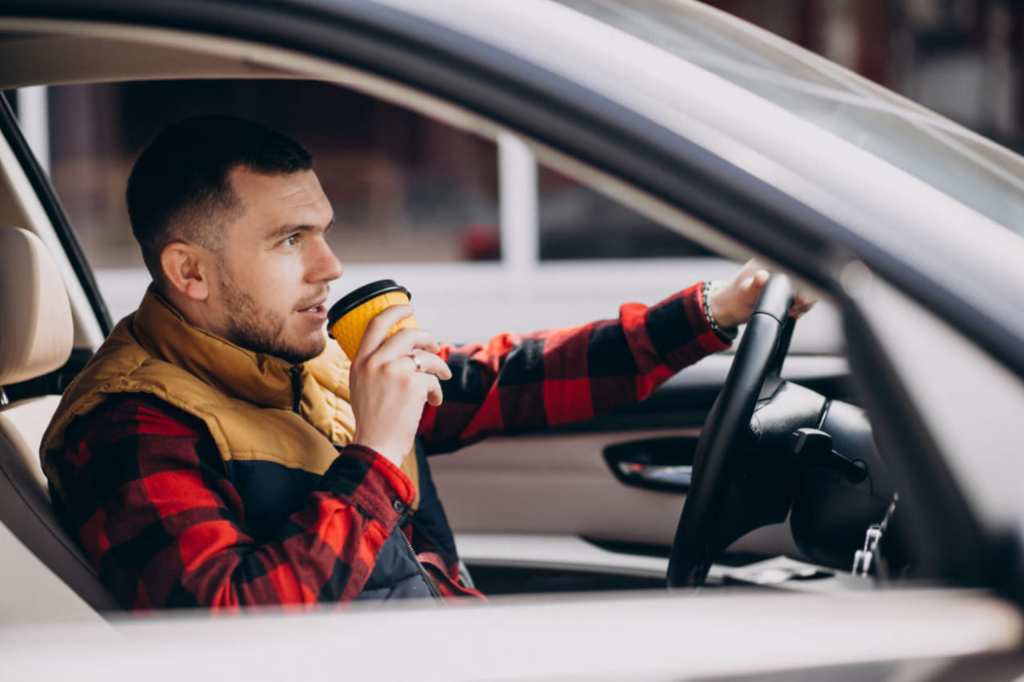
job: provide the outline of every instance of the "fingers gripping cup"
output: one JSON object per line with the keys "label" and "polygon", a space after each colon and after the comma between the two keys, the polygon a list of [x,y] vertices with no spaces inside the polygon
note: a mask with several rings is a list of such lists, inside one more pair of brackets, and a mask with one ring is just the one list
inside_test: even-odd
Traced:
{"label": "fingers gripping cup", "polygon": [[[407,290],[392,280],[379,280],[355,289],[332,305],[328,313],[328,328],[330,336],[337,341],[350,360],[354,360],[369,322],[378,314],[389,307],[408,304],[412,298]],[[401,328],[418,326],[413,315],[402,320],[391,328],[388,335],[392,335]]]}
{"label": "fingers gripping cup", "polygon": [[[392,280],[379,280],[358,288],[348,294],[332,305],[328,312],[328,332],[339,344],[350,360],[354,361],[369,322],[379,313],[392,306],[408,304],[412,298],[409,292]],[[402,460],[401,469],[410,479],[416,492],[411,506],[418,510],[420,500],[417,456],[414,449]],[[388,336],[394,335],[401,328],[418,326],[413,315],[400,321],[389,330]]]}

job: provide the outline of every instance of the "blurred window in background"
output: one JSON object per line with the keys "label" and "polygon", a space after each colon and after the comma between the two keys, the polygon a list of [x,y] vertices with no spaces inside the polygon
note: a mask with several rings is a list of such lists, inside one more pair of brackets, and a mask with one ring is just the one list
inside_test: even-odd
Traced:
{"label": "blurred window in background", "polygon": [[[337,225],[330,235],[336,252],[344,263],[423,263],[500,261],[498,150],[493,142],[439,123],[416,113],[331,84],[304,81],[184,80],[54,87],[49,89],[51,164],[53,181],[92,265],[99,270],[142,268],[141,258],[131,234],[124,201],[125,184],[136,156],[164,126],[192,115],[222,113],[253,119],[291,135],[312,151],[316,171],[336,211]],[[538,168],[539,261],[672,257],[709,255],[706,250],[599,193],[551,169]]]}
{"label": "blurred window in background", "polygon": [[541,261],[691,257],[713,255],[701,246],[594,190],[550,168],[539,166],[538,171],[538,190],[539,256]]}
{"label": "blurred window in background", "polygon": [[410,111],[334,85],[307,81],[183,80],[58,87],[49,88],[52,179],[91,264],[97,269],[142,268],[141,256],[131,234],[123,197],[132,163],[147,143],[166,125],[189,116],[214,113],[228,114],[256,120],[296,138],[314,154],[314,167],[336,213],[337,227],[331,232],[334,248],[343,262],[441,262],[499,259],[497,153],[495,143],[437,122]]}

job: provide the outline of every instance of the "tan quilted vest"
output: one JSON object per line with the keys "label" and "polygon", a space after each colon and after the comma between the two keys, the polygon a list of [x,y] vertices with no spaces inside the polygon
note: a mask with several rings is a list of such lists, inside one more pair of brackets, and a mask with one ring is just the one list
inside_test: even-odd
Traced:
{"label": "tan quilted vest", "polygon": [[[335,445],[349,444],[356,429],[348,394],[349,360],[335,343],[329,340],[323,354],[301,366],[301,397],[298,414],[293,409],[292,364],[273,356],[251,352],[186,322],[170,304],[150,289],[136,312],[121,320],[87,366],[68,387],[41,443],[42,469],[59,490],[59,481],[49,463],[50,454],[61,450],[65,431],[75,418],[89,413],[110,395],[121,393],[148,393],[204,421],[224,461],[257,460],[268,461],[322,475],[337,456]],[[415,455],[406,456],[402,468],[419,490]]]}

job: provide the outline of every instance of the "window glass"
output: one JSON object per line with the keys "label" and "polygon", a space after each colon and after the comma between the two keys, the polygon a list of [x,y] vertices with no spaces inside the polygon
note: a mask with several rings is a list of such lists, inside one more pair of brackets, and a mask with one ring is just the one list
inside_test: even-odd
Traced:
{"label": "window glass", "polygon": [[540,229],[539,240],[540,257],[542,261],[597,259],[658,258],[713,255],[697,244],[596,191],[552,169],[542,166],[538,170],[539,200],[538,212]]}
{"label": "window glass", "polygon": [[97,269],[142,267],[141,257],[131,234],[124,199],[125,184],[133,162],[148,141],[165,126],[188,116],[213,113],[231,114],[259,121],[294,137],[313,153],[316,172],[336,212],[337,226],[332,232],[333,245],[342,262],[437,262],[467,260],[492,260],[499,257],[497,155],[494,143],[426,118],[415,113],[331,84],[280,80],[189,80],[50,87],[52,178],[92,265]]}
{"label": "window glass", "polygon": [[[1024,236],[1024,159],[948,120],[853,79],[845,71],[810,58],[805,52],[780,47],[767,37],[757,37],[735,21],[711,21],[693,6],[668,0],[654,0],[644,3],[625,3],[612,0],[556,0],[565,5],[712,72],[871,153],[927,183],[995,221]],[[941,88],[959,92],[947,82]]]}

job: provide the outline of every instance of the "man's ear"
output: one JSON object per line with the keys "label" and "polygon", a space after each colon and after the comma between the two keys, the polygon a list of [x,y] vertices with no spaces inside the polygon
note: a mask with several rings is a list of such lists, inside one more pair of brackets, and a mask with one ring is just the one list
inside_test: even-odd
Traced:
{"label": "man's ear", "polygon": [[205,301],[210,293],[209,274],[205,265],[205,260],[201,249],[195,245],[180,241],[173,241],[165,246],[160,255],[160,264],[168,287],[173,290],[195,301]]}

